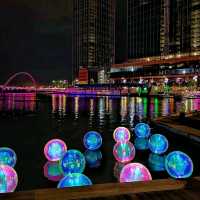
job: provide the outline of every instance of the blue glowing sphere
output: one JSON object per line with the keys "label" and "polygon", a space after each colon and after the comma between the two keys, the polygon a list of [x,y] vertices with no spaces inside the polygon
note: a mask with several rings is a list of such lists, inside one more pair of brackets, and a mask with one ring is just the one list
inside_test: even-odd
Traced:
{"label": "blue glowing sphere", "polygon": [[101,165],[102,155],[102,154],[100,150],[93,151],[89,150],[86,150],[84,154],[87,165],[91,168],[96,168],[100,166]]}
{"label": "blue glowing sphere", "polygon": [[54,162],[48,161],[44,166],[44,175],[47,179],[48,177],[48,180],[57,182],[58,181],[62,179],[63,177],[63,175],[59,165],[59,162]]}
{"label": "blue glowing sphere", "polygon": [[165,166],[166,170],[171,177],[176,178],[187,178],[191,176],[193,172],[193,163],[190,157],[186,154],[180,151],[174,151],[170,153],[169,153],[166,158],[165,161]]}
{"label": "blue glowing sphere", "polygon": [[148,139],[146,138],[141,138],[137,137],[134,142],[134,145],[137,150],[147,150],[149,148],[148,145]]}
{"label": "blue glowing sphere", "polygon": [[84,136],[83,141],[85,148],[89,149],[90,150],[95,150],[100,148],[102,144],[102,138],[100,134],[98,132],[94,131],[91,131],[87,132]]}
{"label": "blue glowing sphere", "polygon": [[134,130],[137,137],[142,138],[146,138],[150,136],[150,128],[148,124],[144,123],[139,123],[135,126]]}
{"label": "blue glowing sphere", "polygon": [[16,153],[11,149],[6,147],[2,147],[1,149],[0,147],[0,165],[8,165],[12,167],[14,167],[16,165],[17,159]]}
{"label": "blue glowing sphere", "polygon": [[0,165],[0,193],[7,193],[14,192],[15,188],[16,189],[18,182],[18,177],[16,172],[13,168],[8,165]]}
{"label": "blue glowing sphere", "polygon": [[115,129],[113,135],[114,140],[117,142],[126,142],[130,140],[130,133],[128,129],[124,127],[119,127]]}
{"label": "blue glowing sphere", "polygon": [[113,150],[113,154],[115,158],[118,162],[125,163],[127,163],[133,160],[135,156],[135,148],[133,144],[129,141],[127,142],[119,142],[115,144]]}
{"label": "blue glowing sphere", "polygon": [[149,148],[153,153],[157,154],[161,154],[167,151],[168,147],[168,141],[166,137],[160,134],[155,134],[151,136],[149,140]]}
{"label": "blue glowing sphere", "polygon": [[79,151],[77,150],[68,150],[64,155],[60,162],[61,169],[63,173],[63,174],[74,173],[82,173],[84,171],[86,162],[85,159],[84,155]]}
{"label": "blue glowing sphere", "polygon": [[66,146],[65,142],[59,139],[54,139],[50,140],[45,146],[44,149],[44,154],[47,159],[47,160],[52,161],[59,161],[67,150],[67,146]]}
{"label": "blue glowing sphere", "polygon": [[92,183],[90,179],[86,176],[84,174],[76,173],[71,173],[73,174],[68,174],[62,179],[60,181],[57,187],[58,188],[72,187],[83,186],[88,186],[92,185]]}
{"label": "blue glowing sphere", "polygon": [[149,156],[148,163],[149,166],[152,171],[165,171],[165,156],[160,155],[151,153]]}

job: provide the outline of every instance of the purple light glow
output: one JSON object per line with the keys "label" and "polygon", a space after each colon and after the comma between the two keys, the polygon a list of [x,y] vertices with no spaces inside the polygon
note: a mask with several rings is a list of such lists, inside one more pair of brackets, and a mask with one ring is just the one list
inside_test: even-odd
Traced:
{"label": "purple light glow", "polygon": [[113,135],[114,140],[117,142],[126,142],[130,140],[130,133],[128,129],[124,127],[119,127],[115,129]]}
{"label": "purple light glow", "polygon": [[125,163],[129,162],[133,160],[135,156],[135,149],[134,145],[130,142],[129,141],[127,142],[119,142],[115,144],[113,150],[113,154],[115,158],[118,162]]}
{"label": "purple light glow", "polygon": [[64,141],[63,141],[59,139],[53,139],[51,140],[45,145],[44,150],[44,154],[47,159],[47,160],[52,161],[59,161],[65,153],[67,151],[67,147]]}
{"label": "purple light glow", "polygon": [[148,181],[152,180],[152,177],[148,169],[143,165],[139,163],[131,163],[124,166],[120,174],[120,182],[122,183],[127,182],[144,181]]}

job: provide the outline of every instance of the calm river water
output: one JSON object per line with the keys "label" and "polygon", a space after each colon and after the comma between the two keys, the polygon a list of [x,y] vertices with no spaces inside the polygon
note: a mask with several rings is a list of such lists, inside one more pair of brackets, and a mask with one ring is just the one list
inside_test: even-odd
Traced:
{"label": "calm river water", "polygon": [[[78,149],[83,153],[85,150],[82,141],[84,134],[90,130],[95,130],[101,133],[103,140],[103,145],[101,149],[103,157],[100,168],[95,169],[91,169],[87,167],[84,173],[89,176],[94,184],[98,183],[113,182],[117,181],[114,175],[114,170],[115,161],[112,152],[114,142],[112,136],[114,129],[119,126],[125,126],[131,130],[135,126],[134,121],[134,116],[138,115],[140,119],[145,121],[151,118],[156,118],[162,116],[167,116],[179,110],[181,102],[177,102],[172,98],[151,98],[129,97],[80,97],[82,96],[71,97],[63,95],[56,95],[46,96],[31,94],[7,94],[3,97],[0,97],[0,122],[1,132],[0,147],[9,147],[14,149],[18,158],[17,163],[15,168],[19,177],[19,181],[17,190],[22,190],[52,187],[56,187],[57,183],[50,181],[44,177],[43,167],[46,162],[43,152],[43,148],[47,141],[54,138],[64,139],[69,149]],[[152,133],[164,133],[169,140],[170,146],[169,151],[174,150],[182,150],[190,155],[194,161],[194,175],[199,175],[200,158],[196,154],[200,149],[200,145],[179,136],[160,130],[153,128]],[[185,103],[187,111],[200,110],[200,99],[187,99]],[[135,160],[146,164],[149,153],[148,151],[142,152],[137,151]],[[169,176],[164,172],[162,173],[152,173],[153,178],[164,178]]]}

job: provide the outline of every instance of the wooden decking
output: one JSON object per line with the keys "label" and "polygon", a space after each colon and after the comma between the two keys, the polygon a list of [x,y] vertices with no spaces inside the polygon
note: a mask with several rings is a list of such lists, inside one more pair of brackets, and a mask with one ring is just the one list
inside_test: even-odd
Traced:
{"label": "wooden decking", "polygon": [[139,182],[122,184],[118,183],[114,183],[94,185],[89,187],[83,187],[60,189],[47,189],[19,192],[8,194],[0,195],[0,200],[70,200],[93,199],[118,200],[180,200],[200,200],[200,177],[196,177],[188,180],[181,180],[183,181],[169,179],[157,180],[152,181],[148,182]]}
{"label": "wooden decking", "polygon": [[[157,119],[158,120],[151,122],[153,123],[157,126],[159,127],[159,126],[168,130],[173,133],[182,135],[195,140],[199,142],[200,142],[200,130],[196,128],[189,126],[183,122],[180,122],[177,115],[173,115],[175,116],[168,117],[164,117]],[[200,118],[195,116],[193,116],[191,117],[190,115],[186,117],[189,118],[189,117],[194,120],[196,121],[194,122],[200,123]]]}

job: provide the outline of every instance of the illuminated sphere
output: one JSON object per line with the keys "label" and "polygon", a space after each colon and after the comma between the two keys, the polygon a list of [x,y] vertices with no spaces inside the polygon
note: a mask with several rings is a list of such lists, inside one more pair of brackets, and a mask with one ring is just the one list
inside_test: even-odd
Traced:
{"label": "illuminated sphere", "polygon": [[165,161],[165,166],[166,170],[171,177],[176,178],[187,178],[191,176],[193,172],[193,163],[190,157],[186,154],[180,151],[174,151],[170,153],[169,153],[166,158]]}
{"label": "illuminated sphere", "polygon": [[8,165],[12,167],[14,167],[16,163],[17,159],[16,153],[11,149],[9,148],[3,147],[1,148],[0,149],[0,165]]}
{"label": "illuminated sphere", "polygon": [[63,174],[74,173],[82,173],[84,171],[86,162],[85,159],[84,155],[79,151],[77,150],[68,150],[64,155],[60,162],[60,164]]}
{"label": "illuminated sphere", "polygon": [[100,134],[98,132],[94,131],[91,131],[87,132],[84,136],[83,141],[85,148],[91,150],[95,150],[100,148],[102,144],[102,138]]}
{"label": "illuminated sphere", "polygon": [[152,171],[165,171],[165,156],[163,156],[156,154],[151,153],[149,156],[148,163],[149,166]]}
{"label": "illuminated sphere", "polygon": [[126,182],[144,181],[148,181],[152,180],[152,177],[148,169],[143,165],[139,163],[130,163],[126,165],[125,165],[122,170],[120,174],[120,181],[121,183]]}
{"label": "illuminated sphere", "polygon": [[150,136],[150,128],[148,124],[144,123],[139,123],[135,126],[134,130],[137,137],[142,138],[146,138]]}
{"label": "illuminated sphere", "polygon": [[71,173],[73,174],[69,174],[65,176],[65,177],[61,179],[57,187],[58,188],[72,187],[83,186],[88,186],[92,185],[92,183],[90,179],[86,176],[84,174],[78,173]]}
{"label": "illuminated sphere", "polygon": [[168,147],[168,141],[166,137],[160,134],[155,134],[151,136],[149,140],[149,148],[153,153],[157,154],[161,154],[167,151]]}
{"label": "illuminated sphere", "polygon": [[129,162],[133,160],[135,156],[135,149],[134,145],[130,142],[129,141],[127,142],[119,142],[115,144],[113,150],[113,154],[115,158],[118,162],[125,163]]}
{"label": "illuminated sphere", "polygon": [[59,139],[54,139],[50,140],[45,146],[44,149],[44,154],[47,159],[47,160],[52,161],[59,161],[67,150],[67,146],[66,146],[65,142]]}
{"label": "illuminated sphere", "polygon": [[0,165],[0,193],[5,193],[14,192],[15,188],[16,189],[18,182],[18,177],[16,171],[11,167],[7,165]]}
{"label": "illuminated sphere", "polygon": [[115,129],[113,135],[114,140],[117,142],[126,142],[130,140],[130,133],[128,129],[124,127],[119,127]]}
{"label": "illuminated sphere", "polygon": [[59,165],[59,162],[52,162],[48,161],[44,166],[44,175],[47,179],[48,177],[48,180],[57,182],[58,181],[62,179],[63,177],[62,172]]}
{"label": "illuminated sphere", "polygon": [[134,145],[137,150],[147,150],[149,148],[148,145],[148,139],[146,138],[141,138],[137,137],[134,142]]}
{"label": "illuminated sphere", "polygon": [[96,168],[100,166],[101,165],[102,155],[102,154],[100,150],[93,151],[89,150],[86,150],[84,154],[87,165],[91,168]]}

